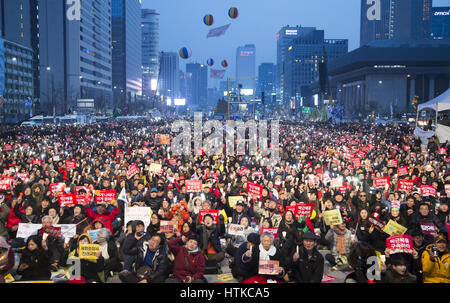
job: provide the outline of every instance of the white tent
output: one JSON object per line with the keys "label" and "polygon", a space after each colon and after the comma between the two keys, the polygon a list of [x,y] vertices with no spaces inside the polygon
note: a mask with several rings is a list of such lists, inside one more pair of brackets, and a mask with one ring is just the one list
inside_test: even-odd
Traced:
{"label": "white tent", "polygon": [[428,109],[434,110],[436,112],[435,123],[436,127],[435,131],[425,131],[416,125],[416,128],[414,134],[418,136],[422,139],[430,138],[431,136],[436,135],[441,143],[442,143],[448,140],[450,141],[450,127],[440,124],[437,119],[438,113],[443,111],[450,110],[450,88],[448,90],[436,98],[418,106],[418,111],[417,122],[419,119],[419,115],[421,111]]}

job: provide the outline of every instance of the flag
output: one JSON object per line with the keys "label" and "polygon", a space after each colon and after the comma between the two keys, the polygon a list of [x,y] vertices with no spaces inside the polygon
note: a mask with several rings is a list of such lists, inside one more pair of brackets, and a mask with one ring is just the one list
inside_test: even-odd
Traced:
{"label": "flag", "polygon": [[207,36],[207,38],[214,37],[219,37],[225,34],[231,24],[227,24],[229,25],[226,25],[212,29],[209,32]]}
{"label": "flag", "polygon": [[124,201],[126,206],[128,206],[128,201],[126,193],[125,186],[120,193],[118,199],[116,200],[120,200]]}
{"label": "flag", "polygon": [[211,69],[210,76],[211,78],[222,79],[223,79],[223,78],[225,74],[226,70],[219,70]]}

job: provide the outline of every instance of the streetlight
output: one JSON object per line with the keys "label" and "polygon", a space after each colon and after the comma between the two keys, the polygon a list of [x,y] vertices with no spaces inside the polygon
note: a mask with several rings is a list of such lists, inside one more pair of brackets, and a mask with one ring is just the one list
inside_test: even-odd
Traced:
{"label": "streetlight", "polygon": [[14,56],[12,59],[13,62],[16,62],[17,60],[16,56],[15,58]]}

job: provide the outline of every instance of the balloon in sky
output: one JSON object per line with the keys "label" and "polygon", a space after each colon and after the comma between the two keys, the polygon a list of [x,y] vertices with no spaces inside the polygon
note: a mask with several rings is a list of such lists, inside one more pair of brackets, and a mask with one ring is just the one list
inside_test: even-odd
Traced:
{"label": "balloon in sky", "polygon": [[225,60],[223,60],[221,64],[222,66],[226,68],[227,66],[228,68],[228,62]]}
{"label": "balloon in sky", "polygon": [[214,64],[214,60],[211,58],[206,61],[206,62],[208,66],[213,66]]}
{"label": "balloon in sky", "polygon": [[191,49],[187,48],[188,47],[184,47],[180,49],[179,52],[181,58],[186,59],[190,58],[192,54]]}
{"label": "balloon in sky", "polygon": [[205,15],[205,16],[203,20],[205,24],[205,25],[210,26],[213,24],[214,20],[213,15],[209,14]]}
{"label": "balloon in sky", "polygon": [[235,19],[238,17],[238,9],[235,7],[233,7],[229,9],[228,14],[230,18]]}

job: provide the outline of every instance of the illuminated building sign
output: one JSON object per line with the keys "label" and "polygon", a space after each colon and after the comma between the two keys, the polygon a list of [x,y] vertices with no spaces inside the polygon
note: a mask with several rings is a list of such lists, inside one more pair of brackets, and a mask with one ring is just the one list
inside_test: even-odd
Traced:
{"label": "illuminated building sign", "polygon": [[254,56],[254,52],[252,51],[241,51],[240,56],[243,57],[247,57]]}
{"label": "illuminated building sign", "polygon": [[434,12],[434,16],[450,16],[450,10],[446,11],[438,11]]}
{"label": "illuminated building sign", "polygon": [[298,34],[298,30],[286,30],[285,33],[285,35],[296,35]]}

